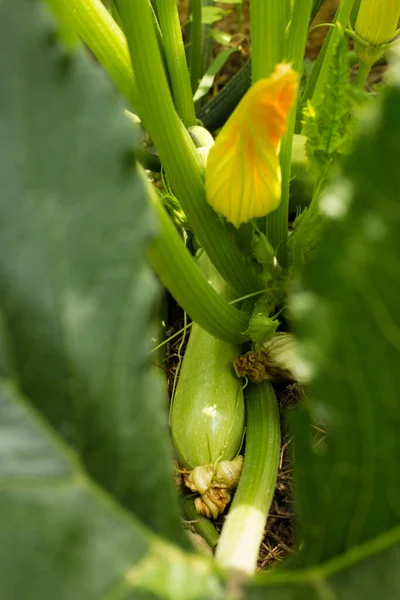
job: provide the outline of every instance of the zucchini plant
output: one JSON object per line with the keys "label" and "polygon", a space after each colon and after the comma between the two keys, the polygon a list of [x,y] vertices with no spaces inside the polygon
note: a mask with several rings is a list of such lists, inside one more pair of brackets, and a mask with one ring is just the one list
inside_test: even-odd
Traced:
{"label": "zucchini plant", "polygon": [[[399,359],[399,221],[400,59],[396,38],[400,7],[398,0],[342,0],[311,74],[306,78],[303,57],[311,22],[322,2],[251,0],[251,86],[236,81],[217,99],[195,106],[195,88],[207,68],[201,2],[192,2],[191,50],[186,52],[175,0],[114,0],[108,8],[98,0],[16,0],[0,3],[0,62],[2,75],[0,99],[0,437],[0,596],[31,600],[55,596],[65,600],[105,598],[215,599],[374,598],[383,591],[393,599],[400,593],[396,562],[400,541],[400,506],[397,471],[400,456]],[[273,498],[281,459],[282,432],[290,436],[296,540],[283,564],[256,574],[257,560]],[[162,371],[151,363],[160,326],[158,304],[165,288],[191,319],[189,340],[171,404]],[[363,90],[370,67],[384,52],[390,57],[387,79],[374,96]],[[277,399],[285,397],[288,382],[299,391],[299,404],[287,412]],[[349,77],[348,37],[353,37],[359,68],[353,85]],[[187,534],[188,521],[209,544],[208,552],[200,553]],[[163,191],[158,190],[149,166],[162,171]],[[176,475],[184,482],[177,490]]]}

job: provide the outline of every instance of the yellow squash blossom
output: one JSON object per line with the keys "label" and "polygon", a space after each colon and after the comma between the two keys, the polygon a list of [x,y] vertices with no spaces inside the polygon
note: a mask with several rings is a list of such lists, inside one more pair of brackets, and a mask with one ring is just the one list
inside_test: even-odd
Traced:
{"label": "yellow squash blossom", "polygon": [[281,174],[279,160],[280,141],[286,129],[287,117],[297,92],[298,76],[289,64],[279,64],[269,78],[260,80],[253,85],[243,98],[219,134],[214,145],[209,152],[206,170],[206,188],[207,200],[217,213],[221,214],[237,227],[253,218],[264,216],[278,207],[281,196]]}

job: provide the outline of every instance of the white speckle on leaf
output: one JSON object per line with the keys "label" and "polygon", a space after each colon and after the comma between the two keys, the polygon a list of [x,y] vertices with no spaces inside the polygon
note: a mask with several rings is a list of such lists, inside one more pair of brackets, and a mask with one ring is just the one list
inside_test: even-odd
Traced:
{"label": "white speckle on leaf", "polygon": [[346,180],[342,180],[333,187],[330,188],[322,194],[320,201],[320,208],[322,213],[331,218],[337,220],[343,219],[346,215],[352,199],[353,193],[353,188],[352,183]]}
{"label": "white speckle on leaf", "polygon": [[317,306],[318,302],[316,295],[314,293],[307,291],[303,291],[293,294],[293,295],[290,301],[290,308],[293,313],[296,317],[300,318],[310,313]]}
{"label": "white speckle on leaf", "polygon": [[317,370],[313,362],[296,353],[296,359],[293,363],[292,370],[296,380],[302,383],[309,383],[316,375]]}

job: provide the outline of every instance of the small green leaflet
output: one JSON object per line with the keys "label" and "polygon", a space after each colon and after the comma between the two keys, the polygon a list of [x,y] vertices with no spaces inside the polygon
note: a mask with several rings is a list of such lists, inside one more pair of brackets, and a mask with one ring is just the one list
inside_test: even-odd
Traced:
{"label": "small green leaflet", "polygon": [[217,7],[212,7],[206,6],[202,8],[202,21],[203,25],[210,25],[223,19],[227,15],[232,11],[222,9]]}

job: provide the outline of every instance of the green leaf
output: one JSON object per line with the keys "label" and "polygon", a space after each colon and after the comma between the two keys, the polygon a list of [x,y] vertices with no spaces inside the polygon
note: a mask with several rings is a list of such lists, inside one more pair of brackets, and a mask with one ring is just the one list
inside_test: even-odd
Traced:
{"label": "green leaf", "polygon": [[11,599],[38,600],[55,597],[61,600],[113,600],[151,600],[157,598],[170,600],[221,599],[220,585],[211,571],[211,564],[201,556],[187,554],[150,533],[131,515],[90,481],[82,469],[78,457],[58,438],[30,407],[28,399],[21,396],[11,383],[0,381],[0,510],[1,514],[0,581],[0,598]]}
{"label": "green leaf", "polygon": [[309,161],[309,168],[315,176],[318,183],[311,203],[302,213],[297,216],[293,224],[293,230],[288,243],[291,255],[291,259],[295,270],[302,270],[310,259],[323,234],[325,221],[319,207],[320,189],[332,175],[341,155],[349,153],[355,130],[355,120],[352,113],[353,99],[351,95],[351,88],[348,77],[348,52],[347,43],[344,39],[340,39],[337,44],[327,79],[323,96],[323,101],[315,108],[309,100],[303,112],[304,117],[303,132],[307,137],[306,148]]}
{"label": "green leaf", "polygon": [[202,6],[202,25],[210,25],[221,20],[231,12],[230,10],[224,10],[220,8],[216,7],[208,6]]}
{"label": "green leaf", "polygon": [[354,132],[354,118],[351,113],[352,105],[351,88],[348,77],[348,51],[346,39],[341,38],[338,42],[331,63],[329,72],[324,90],[322,102],[315,108],[309,100],[304,110],[303,132],[308,138],[306,146],[307,154],[311,165],[320,177],[326,177],[326,169],[331,168],[340,155],[349,151],[350,141]]}
{"label": "green leaf", "polygon": [[165,397],[147,359],[152,331],[150,323],[158,288],[145,260],[147,243],[156,230],[147,202],[144,187],[133,160],[134,145],[130,127],[113,89],[86,51],[66,52],[58,47],[49,16],[32,0],[15,0],[11,3],[0,3],[0,67],[2,74],[0,101],[1,186],[0,211],[0,302],[7,331],[9,357],[20,387],[50,424],[77,450],[91,476],[149,526],[175,542],[186,545],[173,480]]}
{"label": "green leaf", "polygon": [[196,91],[193,98],[194,102],[196,102],[206,95],[211,88],[213,84],[216,75],[226,62],[231,54],[238,51],[236,48],[229,48],[220,52],[209,67],[206,72],[202,78]]}
{"label": "green leaf", "polygon": [[227,33],[215,28],[213,28],[210,33],[210,36],[219,44],[226,46],[231,42],[232,36],[231,34]]}
{"label": "green leaf", "polygon": [[[398,563],[400,552],[400,487],[398,473],[400,458],[400,368],[400,238],[398,233],[400,220],[400,181],[398,175],[398,158],[400,151],[400,71],[395,82],[386,92],[384,99],[366,124],[352,154],[347,161],[342,179],[322,197],[321,203],[328,220],[323,239],[303,283],[304,289],[293,297],[292,304],[297,317],[303,366],[311,377],[307,399],[293,418],[296,462],[295,486],[300,525],[301,550],[287,565],[286,569],[260,576],[249,593],[249,598],[294,599],[354,599],[397,598],[400,594]],[[316,422],[328,432],[323,445],[314,445],[311,422]]]}

